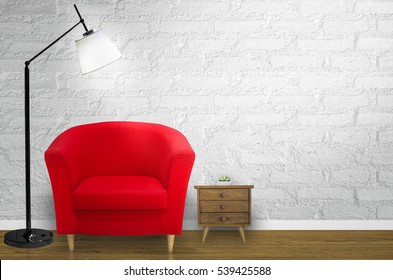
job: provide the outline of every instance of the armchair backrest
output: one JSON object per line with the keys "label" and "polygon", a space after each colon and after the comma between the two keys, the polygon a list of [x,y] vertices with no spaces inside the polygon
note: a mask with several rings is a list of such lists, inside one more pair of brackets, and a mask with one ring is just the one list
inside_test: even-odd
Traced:
{"label": "armchair backrest", "polygon": [[192,149],[186,139],[179,131],[163,125],[149,123],[133,122],[104,122],[78,126],[67,130],[57,137],[48,149],[47,153],[59,153],[64,159],[71,174],[69,174],[73,184],[77,184],[82,180],[88,177],[95,176],[128,175],[152,176],[160,180],[162,184],[166,185],[168,179],[171,160],[176,153],[186,151]]}

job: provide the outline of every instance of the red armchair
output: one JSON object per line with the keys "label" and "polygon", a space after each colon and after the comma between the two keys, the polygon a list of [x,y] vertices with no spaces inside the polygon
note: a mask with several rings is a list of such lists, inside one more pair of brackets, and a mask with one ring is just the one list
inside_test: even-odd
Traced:
{"label": "red armchair", "polygon": [[181,235],[187,186],[195,157],[193,150],[184,136],[176,130],[159,124],[132,122],[105,122],[78,126],[64,132],[56,138],[45,153],[45,159],[53,191],[56,219],[57,234],[67,234],[69,248],[72,252],[74,245],[74,234],[109,235],[141,235],[164,234],[168,235],[168,250],[172,252],[175,235]]}

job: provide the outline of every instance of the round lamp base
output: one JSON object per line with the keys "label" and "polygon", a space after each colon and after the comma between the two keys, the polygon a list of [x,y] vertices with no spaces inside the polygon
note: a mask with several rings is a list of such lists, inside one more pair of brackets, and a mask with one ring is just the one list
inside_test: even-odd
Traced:
{"label": "round lamp base", "polygon": [[8,232],[4,235],[4,243],[10,246],[21,248],[33,248],[40,247],[48,245],[53,242],[53,236],[52,232],[46,230],[38,229],[20,229]]}

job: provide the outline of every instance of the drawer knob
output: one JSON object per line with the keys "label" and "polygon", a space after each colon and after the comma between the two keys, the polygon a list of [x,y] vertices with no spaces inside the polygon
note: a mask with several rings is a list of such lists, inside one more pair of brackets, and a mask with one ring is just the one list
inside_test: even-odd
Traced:
{"label": "drawer knob", "polygon": [[223,205],[221,205],[220,208],[223,209],[226,207]]}
{"label": "drawer knob", "polygon": [[227,220],[226,217],[222,216],[224,217],[221,217],[221,221],[223,221],[223,222]]}
{"label": "drawer knob", "polygon": [[220,196],[222,198],[226,197],[225,196],[225,193],[221,193]]}

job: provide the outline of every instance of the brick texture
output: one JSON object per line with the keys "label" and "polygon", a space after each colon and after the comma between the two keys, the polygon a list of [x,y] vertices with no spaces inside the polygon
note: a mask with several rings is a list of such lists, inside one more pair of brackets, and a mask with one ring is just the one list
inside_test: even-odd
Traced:
{"label": "brick texture", "polygon": [[[234,181],[253,183],[255,187],[253,197],[256,203],[254,219],[393,219],[393,2],[386,0],[225,0],[199,0],[105,1],[79,0],[77,4],[89,28],[104,29],[121,51],[122,58],[109,66],[84,76],[80,75],[74,41],[82,36],[82,28],[78,27],[31,64],[31,91],[32,153],[34,201],[33,207],[34,219],[54,219],[50,184],[43,160],[44,151],[57,135],[68,128],[83,123],[113,120],[145,121],[165,124],[178,129],[187,136],[198,157],[191,178],[186,207],[186,218],[196,218],[194,184],[214,183],[219,175],[228,174]],[[72,6],[68,1],[53,0],[37,1],[0,1],[0,219],[23,219],[24,207],[22,202],[24,181],[23,72],[24,63],[79,20]]]}

